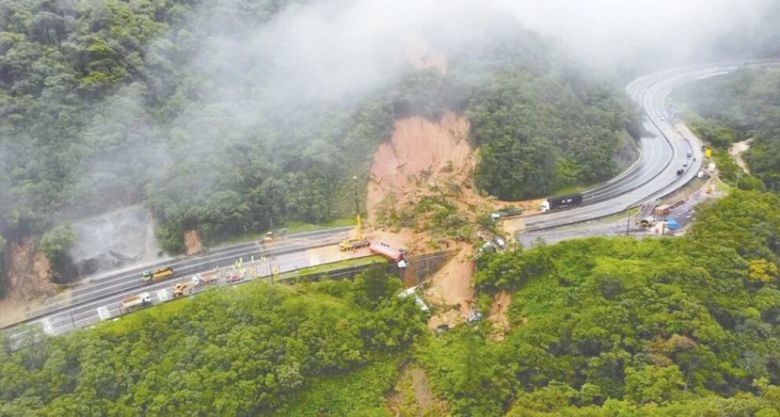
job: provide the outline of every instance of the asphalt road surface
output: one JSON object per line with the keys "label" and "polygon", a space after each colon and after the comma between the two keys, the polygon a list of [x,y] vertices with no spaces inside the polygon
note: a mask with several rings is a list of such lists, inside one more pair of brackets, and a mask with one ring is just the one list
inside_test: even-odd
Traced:
{"label": "asphalt road surface", "polygon": [[[735,64],[663,71],[640,78],[627,85],[626,91],[646,112],[645,128],[655,136],[640,139],[641,156],[635,164],[612,180],[584,193],[584,205],[574,209],[526,217],[526,231],[543,235],[542,231],[552,228],[593,219],[620,212],[643,201],[655,199],[683,185],[695,176],[700,169],[703,158],[700,148],[694,138],[683,138],[668,121],[666,99],[674,86],[691,80],[725,73],[737,69]],[[309,266],[305,254],[305,249],[337,243],[346,236],[348,227],[289,236],[286,240],[268,245],[252,242],[213,250],[198,256],[169,260],[158,264],[124,270],[90,278],[48,302],[45,306],[28,312],[22,324],[38,326],[50,334],[61,334],[73,329],[88,326],[100,320],[97,312],[99,308],[111,315],[115,314],[122,298],[148,291],[154,300],[170,296],[170,290],[176,282],[190,279],[193,274],[231,265],[241,257],[245,260],[267,258],[283,272]],[[162,266],[172,266],[176,273],[176,278],[146,285],[141,280],[142,271]],[[24,331],[23,327],[16,326],[4,329],[14,337]],[[686,161],[690,162],[683,175],[679,176],[675,173]],[[686,158],[687,152],[692,152],[692,158]]]}
{"label": "asphalt road surface", "polygon": [[[600,236],[632,236],[636,237],[659,236],[653,229],[643,228],[635,224],[639,216],[634,215],[612,220],[591,220],[579,223],[520,234],[517,242],[526,248],[534,246],[542,242],[548,244],[570,239]],[[684,203],[672,209],[668,217],[676,219],[682,228],[677,233],[683,230],[692,222],[695,216],[695,209],[697,205],[708,198],[705,186],[686,198]]]}
{"label": "asphalt road surface", "polygon": [[[525,230],[518,233],[516,237],[519,242],[522,234],[586,221],[619,213],[637,205],[654,200],[669,194],[695,177],[702,168],[703,156],[700,143],[696,137],[686,137],[677,131],[670,120],[667,98],[675,87],[690,81],[724,74],[739,69],[741,65],[702,66],[668,70],[642,77],[629,84],[626,89],[630,97],[640,105],[645,114],[644,127],[653,136],[643,137],[640,144],[642,152],[638,162],[622,174],[605,184],[583,193],[583,205],[575,208],[528,216],[525,220]],[[677,175],[678,169],[683,169],[683,174]],[[750,65],[770,65],[764,63]]]}
{"label": "asphalt road surface", "polygon": [[[166,290],[168,298],[172,295],[171,290],[176,283],[182,281],[189,282],[194,274],[232,266],[239,258],[248,263],[254,256],[255,260],[264,260],[259,267],[258,275],[270,275],[271,268],[284,272],[310,266],[310,261],[306,253],[307,249],[335,244],[346,237],[351,227],[334,229],[291,235],[278,242],[266,244],[259,242],[252,242],[213,250],[205,254],[127,270],[88,279],[52,300],[44,306],[28,312],[26,323],[35,326],[40,326],[47,334],[61,334],[73,329],[85,327],[100,321],[97,308],[104,307],[111,316],[117,316],[121,299],[144,292],[149,292],[154,303],[167,296],[159,290]],[[157,268],[162,266],[170,266],[174,268],[175,278],[148,284],[142,281],[142,271]],[[25,331],[23,327],[14,326],[3,331],[13,336],[21,331]]]}

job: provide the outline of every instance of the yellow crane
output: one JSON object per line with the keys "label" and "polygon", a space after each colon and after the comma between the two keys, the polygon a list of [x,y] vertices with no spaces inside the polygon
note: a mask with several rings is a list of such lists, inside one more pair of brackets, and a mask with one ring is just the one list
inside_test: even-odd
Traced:
{"label": "yellow crane", "polygon": [[362,222],[359,213],[356,217],[357,228],[357,238],[344,240],[340,242],[339,247],[340,251],[350,251],[370,246],[370,241],[363,239]]}

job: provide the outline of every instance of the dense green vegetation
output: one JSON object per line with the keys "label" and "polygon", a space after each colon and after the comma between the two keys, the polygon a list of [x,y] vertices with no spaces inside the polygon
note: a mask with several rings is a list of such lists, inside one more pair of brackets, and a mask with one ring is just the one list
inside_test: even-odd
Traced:
{"label": "dense green vegetation", "polygon": [[11,352],[7,343],[0,352],[0,416],[75,415],[231,415],[388,417],[386,397],[398,381],[400,365],[412,359],[425,367],[435,392],[446,401],[454,416],[712,416],[777,417],[780,403],[780,197],[767,193],[735,191],[731,196],[703,207],[687,236],[673,239],[592,238],[480,257],[476,286],[483,300],[502,289],[513,293],[509,316],[512,328],[503,341],[493,341],[490,322],[464,325],[437,336],[425,336],[423,317],[412,301],[393,296],[400,288],[400,282],[372,269],[351,282],[321,282],[286,287],[256,283],[204,294],[131,315],[114,322]]}
{"label": "dense green vegetation", "polygon": [[74,232],[70,226],[58,226],[44,234],[41,238],[39,243],[39,247],[41,251],[49,260],[53,276],[52,280],[59,283],[66,282],[69,276],[73,276],[76,272],[69,272],[69,269],[76,268],[69,253],[76,237]]}
{"label": "dense green vegetation", "polygon": [[510,318],[514,328],[502,343],[489,341],[487,326],[466,327],[431,341],[419,354],[437,387],[461,416],[500,416],[571,415],[575,416],[698,415],[708,409],[704,415],[775,416],[780,407],[780,298],[778,275],[780,252],[780,198],[770,194],[736,192],[723,200],[702,208],[695,225],[686,237],[671,239],[600,238],[576,240],[483,258],[477,280],[478,289],[487,295],[503,289],[513,293]]}
{"label": "dense green vegetation", "polygon": [[699,416],[777,416],[780,405],[780,197],[767,193],[734,191],[728,198],[703,206],[687,236],[675,239],[592,238],[481,257],[476,285],[482,300],[503,289],[513,294],[509,317],[513,327],[502,342],[493,340],[490,322],[462,326],[441,335],[424,337],[421,313],[411,301],[394,297],[401,284],[372,269],[352,282],[325,282],[288,287],[257,284],[208,293],[129,316],[120,321],[41,343],[12,354],[6,344],[0,352],[0,415],[138,415],[142,409],[147,415],[290,415],[389,416],[385,403],[402,363],[413,358],[425,367],[434,389],[456,416]]}
{"label": "dense green vegetation", "polygon": [[[278,415],[310,415],[310,407],[320,407],[335,416],[363,416],[346,412],[380,405],[384,388],[392,382],[398,360],[421,333],[423,325],[420,311],[411,300],[394,296],[401,284],[397,279],[389,279],[379,270],[370,270],[352,282],[328,282],[290,287],[254,283],[227,290],[210,292],[124,317],[120,321],[59,338],[49,339],[12,354],[7,344],[0,344],[0,416],[211,416],[215,415],[246,416],[274,415],[282,407],[289,410]],[[340,392],[338,400],[318,395],[319,378],[328,378],[327,392]],[[358,385],[363,394],[355,395]]]}
{"label": "dense green vegetation", "polygon": [[[63,219],[147,200],[160,222],[159,234],[164,248],[174,253],[183,250],[183,230],[197,228],[207,242],[252,230],[261,230],[287,219],[314,222],[335,218],[344,211],[335,206],[351,188],[351,175],[380,140],[388,136],[393,117],[389,104],[377,101],[321,108],[299,108],[297,113],[274,112],[274,97],[250,103],[222,101],[209,96],[207,79],[214,75],[192,63],[203,43],[223,41],[222,34],[210,32],[213,15],[230,22],[237,38],[247,34],[283,8],[286,2],[271,2],[255,5],[248,2],[185,2],[167,1],[41,2],[3,2],[0,6],[0,49],[3,53],[0,62],[0,150],[0,186],[5,204],[0,209],[0,233],[12,240],[28,233],[40,233]],[[239,89],[249,88],[239,80],[224,86]],[[254,120],[246,120],[250,105]]]}
{"label": "dense green vegetation", "polygon": [[481,146],[481,155],[476,178],[478,186],[503,199],[520,199],[543,196],[565,187],[607,179],[616,173],[615,151],[624,145],[628,131],[638,139],[640,129],[636,113],[628,101],[615,91],[571,70],[560,74],[537,74],[516,70],[507,70],[477,91],[469,104],[468,113],[475,142]]}
{"label": "dense green vegetation", "polygon": [[[686,106],[683,115],[697,134],[717,148],[723,149],[738,141],[753,139],[751,146],[744,156],[752,175],[760,180],[766,188],[775,192],[780,192],[780,70],[772,68],[754,70],[744,69],[731,74],[701,81],[692,84],[680,91],[678,100]],[[757,188],[761,186],[750,177],[741,175],[736,166],[725,152],[716,153],[716,162],[722,177],[732,183],[740,182],[740,189]]]}
{"label": "dense green vegetation", "polygon": [[[0,233],[10,242],[85,215],[140,202],[150,205],[158,221],[158,236],[165,251],[176,253],[184,250],[183,231],[196,229],[206,244],[293,221],[315,223],[352,215],[352,175],[359,175],[359,190],[364,188],[369,159],[378,143],[389,138],[394,118],[418,114],[435,120],[446,109],[467,113],[473,121],[473,139],[486,149],[478,173],[478,184],[489,192],[504,197],[541,195],[563,186],[605,178],[614,171],[611,152],[633,114],[618,93],[595,82],[557,56],[556,48],[508,19],[484,37],[441,47],[448,58],[447,74],[431,69],[408,68],[366,94],[306,97],[294,83],[274,78],[285,71],[265,55],[263,26],[296,1],[263,2],[150,0],[89,2],[36,0],[0,2],[0,149],[0,199]],[[234,47],[249,39],[261,46],[249,51]]]}

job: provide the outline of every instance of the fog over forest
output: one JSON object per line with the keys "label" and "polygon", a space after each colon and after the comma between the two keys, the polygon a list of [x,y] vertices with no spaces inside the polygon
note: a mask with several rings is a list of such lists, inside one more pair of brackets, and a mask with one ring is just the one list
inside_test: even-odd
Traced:
{"label": "fog over forest", "polygon": [[[150,6],[145,2],[59,2],[50,7],[38,2],[2,4],[4,26],[9,29],[0,41],[6,53],[0,123],[0,232],[8,239],[44,232],[59,224],[144,202],[162,224],[163,248],[181,252],[180,233],[198,227],[208,239],[218,240],[246,229],[262,229],[287,220],[318,222],[343,216],[348,207],[338,197],[350,192],[346,179],[366,174],[366,158],[380,142],[389,138],[393,119],[414,113],[433,119],[445,109],[465,112],[476,91],[507,70],[560,78],[573,85],[572,73],[586,85],[607,84],[616,98],[627,80],[650,71],[679,64],[775,54],[780,44],[772,23],[780,8],[769,0],[661,1],[532,1],[334,0],[255,3],[239,0]],[[604,178],[612,168],[515,194],[515,197],[537,196],[577,182]]]}

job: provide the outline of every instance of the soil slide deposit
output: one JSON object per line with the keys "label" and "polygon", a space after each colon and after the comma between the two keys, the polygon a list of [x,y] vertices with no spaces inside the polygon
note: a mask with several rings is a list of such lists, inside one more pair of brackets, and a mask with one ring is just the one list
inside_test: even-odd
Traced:
{"label": "soil slide deposit", "polygon": [[467,120],[447,111],[438,123],[419,117],[411,117],[396,121],[394,132],[390,141],[379,146],[374,156],[367,196],[367,206],[370,223],[375,220],[376,209],[386,196],[392,193],[396,195],[399,202],[408,200],[418,191],[417,179],[423,172],[435,173],[451,166],[454,171],[467,170],[470,175],[473,170],[472,152],[467,140],[470,125]]}

